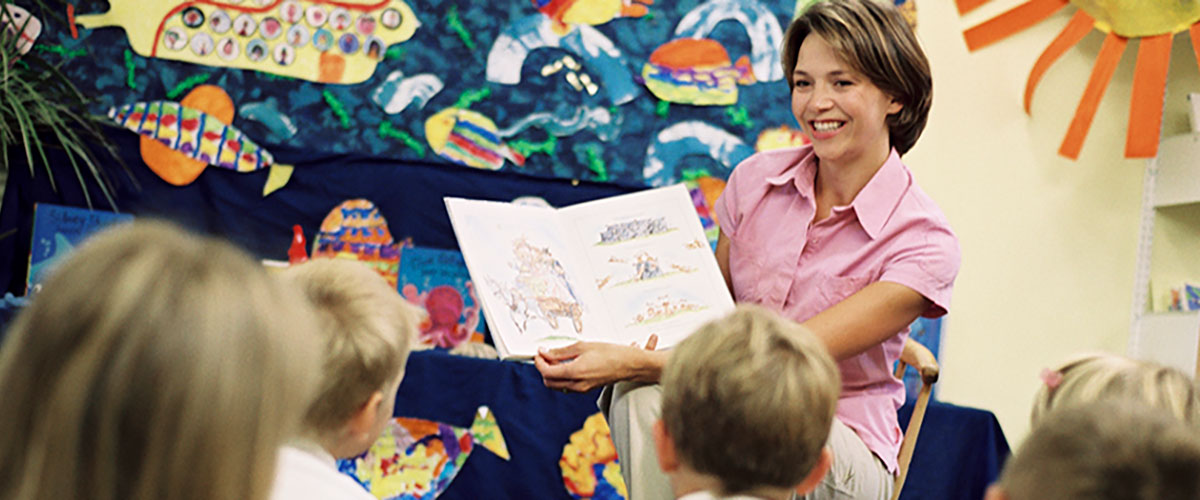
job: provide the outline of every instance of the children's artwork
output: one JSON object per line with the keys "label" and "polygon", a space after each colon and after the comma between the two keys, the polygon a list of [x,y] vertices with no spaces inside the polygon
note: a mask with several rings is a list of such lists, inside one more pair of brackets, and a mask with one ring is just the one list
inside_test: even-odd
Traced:
{"label": "children's artwork", "polygon": [[344,202],[330,211],[322,222],[319,232],[313,242],[312,258],[324,257],[345,258],[365,263],[384,277],[393,287],[397,287],[400,262],[400,247],[394,242],[385,219],[373,203],[364,199],[352,199]]}
{"label": "children's artwork", "polygon": [[430,146],[434,152],[456,163],[476,168],[492,170],[500,169],[507,160],[517,165],[524,164],[525,158],[502,141],[495,123],[487,117],[475,111],[453,107],[439,111],[428,118],[425,123],[425,134]]}
{"label": "children's artwork", "polygon": [[92,234],[112,224],[133,220],[133,215],[55,205],[44,203],[35,204],[29,269],[26,282],[26,295],[35,295],[56,264],[60,262],[76,247]]}
{"label": "children's artwork", "polygon": [[[1164,95],[1173,38],[1176,33],[1188,30],[1194,46],[1200,42],[1200,3],[1194,1],[1166,2],[1103,1],[1093,0],[1029,0],[1024,3],[965,31],[964,35],[968,50],[975,51],[1006,38],[1052,16],[1072,3],[1076,7],[1073,17],[1039,57],[1031,69],[1024,92],[1024,109],[1029,114],[1034,90],[1050,66],[1094,29],[1106,34],[1084,91],[1058,153],[1073,160],[1077,158],[1107,86],[1118,65],[1129,39],[1139,38],[1125,148],[1126,158],[1150,158],[1156,156],[1160,137]],[[965,14],[990,0],[955,0],[960,14]]]}
{"label": "children's artwork", "polygon": [[[910,338],[920,343],[930,350],[936,359],[939,354],[942,335],[942,318],[930,318],[920,317],[910,325]],[[906,368],[903,379],[906,391],[906,397],[910,399],[916,399],[922,387],[922,380],[916,369],[910,366]],[[937,384],[932,387],[931,398],[936,398]]]}
{"label": "children's artwork", "polygon": [[641,74],[648,89],[660,100],[691,105],[715,105],[722,106],[734,104],[738,101],[738,85],[748,85],[756,82],[748,57],[744,55],[735,62],[731,62],[725,48],[718,42],[708,39],[681,38],[669,41],[655,49],[644,66]]}
{"label": "children's artwork", "polygon": [[4,6],[5,12],[0,12],[0,36],[1,43],[9,43],[9,37],[17,37],[15,46],[20,54],[26,54],[31,50],[42,30],[42,24],[39,19],[20,6],[6,2]]}
{"label": "children's artwork", "polygon": [[368,491],[381,500],[433,500],[447,488],[477,444],[505,460],[509,460],[510,455],[495,416],[485,405],[478,409],[471,428],[465,429],[434,421],[410,418],[395,418],[370,448],[360,456],[350,459],[339,460],[338,467],[365,487]]}
{"label": "children's artwork", "polygon": [[698,214],[708,242],[711,248],[715,251],[720,229],[715,209],[715,205],[726,184],[724,180],[706,175],[702,175],[683,182],[689,190],[694,205]]}
{"label": "children's artwork", "polygon": [[570,435],[569,441],[564,447],[559,463],[567,492],[576,500],[624,500],[627,496],[627,489],[622,476],[619,461],[611,437],[611,432],[602,413],[595,413],[586,419],[582,428]]}
{"label": "children's artwork", "polygon": [[704,167],[713,178],[724,179],[737,162],[754,152],[761,136],[790,140],[769,130],[798,126],[786,103],[790,92],[779,62],[782,33],[798,3],[794,0],[700,0],[687,3],[640,0],[542,0],[513,3],[447,0],[417,5],[408,0],[164,0],[155,2],[84,0],[74,3],[81,27],[74,38],[57,18],[49,18],[38,41],[44,55],[94,101],[95,114],[136,102],[177,101],[190,87],[202,82],[219,84],[238,105],[236,128],[276,154],[293,150],[316,154],[363,153],[398,161],[470,166],[525,175],[662,187],[688,178],[679,172]]}
{"label": "children's artwork", "polygon": [[447,197],[446,203],[454,229],[499,353],[504,357],[529,358],[541,347],[556,347],[582,340],[602,341],[624,344],[645,342],[651,334],[658,334],[658,349],[669,348],[692,332],[695,327],[732,309],[733,303],[716,263],[687,188],[680,184],[579,204],[559,209]]}
{"label": "children's artwork", "polygon": [[173,185],[181,186],[191,184],[209,165],[244,173],[269,168],[268,179],[263,189],[263,197],[284,186],[291,177],[293,166],[275,163],[272,155],[231,125],[234,115],[234,104],[226,92],[218,86],[203,85],[193,89],[181,102],[163,101],[138,102],[111,109],[108,114],[117,124],[140,134],[140,146],[143,160],[159,177]]}
{"label": "children's artwork", "polygon": [[318,0],[255,0],[244,6],[241,0],[209,1],[158,0],[150,2],[133,0],[112,0],[106,13],[79,16],[74,20],[86,28],[118,26],[125,30],[133,50],[142,56],[170,59],[204,65],[256,70],[315,82],[348,84],[359,83],[369,79],[389,46],[410,39],[420,23],[411,8],[403,0],[370,0],[348,1]]}
{"label": "children's artwork", "polygon": [[420,340],[444,348],[453,348],[476,337],[479,341],[483,341],[483,323],[481,319],[481,307],[461,253],[453,250],[413,247],[402,248],[399,271],[399,291],[406,300],[422,308],[426,314],[420,325]]}

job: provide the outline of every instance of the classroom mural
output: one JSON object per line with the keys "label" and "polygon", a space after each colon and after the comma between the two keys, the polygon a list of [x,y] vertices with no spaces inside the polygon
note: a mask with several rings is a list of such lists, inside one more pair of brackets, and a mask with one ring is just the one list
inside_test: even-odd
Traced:
{"label": "classroom mural", "polygon": [[[187,95],[201,85],[219,87],[237,107],[230,120],[217,120],[196,135],[198,139],[226,130],[265,153],[278,144],[333,153],[358,152],[416,162],[451,163],[538,176],[656,186],[710,176],[722,180],[737,162],[761,148],[804,143],[791,113],[777,49],[797,3],[789,0],[688,0],[672,2],[645,0],[542,0],[503,2],[368,0],[248,0],[156,2],[152,16],[135,0],[83,0],[74,6],[71,27],[51,26],[39,38],[39,49],[63,57],[63,70],[94,102],[96,113],[130,109],[130,105],[182,107]],[[148,136],[147,142],[173,146],[177,132],[128,123],[126,110],[123,124]],[[203,169],[201,163],[229,167],[212,158],[192,160],[188,176]],[[234,169],[271,167],[248,158]],[[221,137],[213,136],[206,148],[221,145]],[[282,175],[269,188],[282,187]]]}

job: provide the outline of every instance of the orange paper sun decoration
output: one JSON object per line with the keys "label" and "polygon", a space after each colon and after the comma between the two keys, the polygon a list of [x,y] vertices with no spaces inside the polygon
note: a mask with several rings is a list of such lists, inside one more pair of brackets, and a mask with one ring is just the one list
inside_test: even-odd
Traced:
{"label": "orange paper sun decoration", "polygon": [[[1024,3],[964,32],[968,50],[974,51],[1010,36],[1047,18],[1071,4],[1078,8],[1069,23],[1047,47],[1032,67],[1024,93],[1024,109],[1029,113],[1032,94],[1039,80],[1050,66],[1094,28],[1106,34],[1082,97],[1058,153],[1072,159],[1077,158],[1100,101],[1129,39],[1140,38],[1135,69],[1125,151],[1126,158],[1147,158],[1156,156],[1160,136],[1163,102],[1172,41],[1176,33],[1189,29],[1194,51],[1200,64],[1200,0],[1029,0]],[[990,0],[956,0],[959,13],[964,14]]]}

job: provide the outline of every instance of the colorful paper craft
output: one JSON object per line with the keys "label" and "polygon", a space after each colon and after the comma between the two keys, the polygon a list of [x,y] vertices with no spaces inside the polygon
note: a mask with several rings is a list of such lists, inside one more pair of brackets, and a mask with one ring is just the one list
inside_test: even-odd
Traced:
{"label": "colorful paper craft", "polygon": [[433,500],[449,486],[477,444],[506,461],[511,458],[502,434],[494,415],[486,406],[480,406],[470,430],[434,421],[410,418],[395,418],[381,436],[364,454],[352,459],[339,461],[339,470],[349,475],[361,484],[371,493],[381,500]]}
{"label": "colorful paper craft", "polygon": [[453,348],[476,337],[482,342],[483,326],[481,319],[481,307],[461,253],[455,250],[412,247],[406,247],[401,250],[399,277],[399,291],[406,300],[422,308],[426,314],[420,325],[420,340],[444,348]]}
{"label": "colorful paper craft", "polygon": [[386,220],[371,201],[363,199],[352,199],[344,202],[330,211],[322,222],[319,232],[313,242],[312,258],[326,257],[333,258],[344,258],[363,262],[385,277],[393,287],[397,287],[400,259],[400,247],[394,243]]}
{"label": "colorful paper craft", "polygon": [[627,495],[627,489],[622,476],[618,458],[611,437],[610,429],[601,413],[596,413],[586,419],[582,428],[571,435],[568,442],[564,447],[559,463],[567,492],[576,500],[590,499],[597,500],[624,500]]}
{"label": "colorful paper craft", "polygon": [[140,56],[162,58],[212,66],[254,70],[323,83],[355,84],[369,79],[390,45],[410,40],[420,23],[409,5],[401,0],[258,0],[245,4],[240,0],[214,1],[112,0],[106,13],[76,16],[75,22],[88,28],[119,26],[126,31],[131,46]]}

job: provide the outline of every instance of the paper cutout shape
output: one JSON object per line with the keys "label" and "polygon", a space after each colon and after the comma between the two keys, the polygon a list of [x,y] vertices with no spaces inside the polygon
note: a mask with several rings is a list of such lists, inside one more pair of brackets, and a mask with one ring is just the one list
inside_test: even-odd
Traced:
{"label": "paper cutout shape", "polygon": [[233,102],[223,89],[210,85],[202,85],[195,88],[181,102],[157,101],[139,102],[109,109],[108,115],[118,124],[141,135],[140,147],[143,160],[159,177],[171,184],[179,186],[190,184],[210,165],[239,172],[250,172],[269,168],[269,176],[263,191],[263,197],[287,184],[293,170],[293,166],[277,164],[271,154],[231,125],[234,114]]}
{"label": "paper cutout shape", "polygon": [[763,130],[756,139],[755,148],[756,152],[760,152],[777,149],[802,146],[810,143],[810,140],[804,132],[786,125]]}
{"label": "paper cutout shape", "polygon": [[784,76],[779,51],[783,41],[783,33],[776,14],[764,4],[756,0],[710,0],[699,5],[687,13],[677,24],[673,38],[690,38],[697,39],[708,38],[710,33],[723,21],[734,21],[744,27],[751,46],[750,60],[755,78],[762,82],[782,80]]}
{"label": "paper cutout shape", "polygon": [[[1027,81],[1024,97],[1025,110],[1029,114],[1033,91],[1047,69],[1094,28],[1107,34],[1096,60],[1086,87],[1058,152],[1062,156],[1077,159],[1097,109],[1129,38],[1140,38],[1131,101],[1125,151],[1126,158],[1147,158],[1156,156],[1161,132],[1162,109],[1172,38],[1175,33],[1189,29],[1198,64],[1200,61],[1200,2],[1139,2],[1131,0],[1102,1],[1096,0],[1030,0],[965,31],[964,35],[969,51],[975,51],[999,41],[1042,21],[1071,4],[1078,9],[1069,23],[1049,45],[1034,64]],[[961,15],[983,4],[989,0],[955,0]]]}
{"label": "paper cutout shape", "polygon": [[477,335],[482,340],[483,327],[481,319],[481,307],[461,253],[455,250],[412,247],[402,248],[399,272],[399,291],[404,298],[426,312],[419,329],[421,341],[444,348],[453,348]]}
{"label": "paper cutout shape", "polygon": [[383,500],[431,500],[441,494],[450,484],[477,444],[507,461],[511,458],[504,439],[495,417],[486,406],[480,406],[470,430],[438,422],[412,418],[395,418],[381,436],[362,456],[339,461],[339,469],[356,480],[375,496]]}
{"label": "paper cutout shape", "polygon": [[42,31],[42,22],[22,7],[5,2],[4,7],[7,12],[7,16],[0,16],[0,25],[3,35],[0,39],[7,44],[10,36],[18,36],[16,47],[19,53],[23,55],[29,52]]}
{"label": "paper cutout shape", "polygon": [[574,25],[602,25],[618,17],[637,18],[644,16],[649,12],[648,5],[653,5],[653,0],[532,0],[538,11],[545,15],[551,20],[554,31],[559,35],[565,35]]}
{"label": "paper cutout shape", "polygon": [[313,242],[312,258],[345,258],[365,263],[385,278],[393,288],[397,286],[400,261],[400,247],[394,242],[385,219],[373,203],[365,199],[353,199],[345,201],[330,211],[322,222],[320,229]]}
{"label": "paper cutout shape", "polygon": [[656,48],[651,54],[641,73],[647,88],[662,101],[696,105],[736,105],[738,94],[737,85],[748,85],[756,82],[748,57],[743,55],[736,63],[731,63],[728,53],[720,43],[709,39],[689,39],[685,38],[670,41]]}
{"label": "paper cutout shape", "polygon": [[456,163],[480,169],[497,170],[504,166],[505,159],[522,166],[526,158],[503,142],[495,123],[489,118],[480,113],[467,109],[452,107],[442,110],[429,117],[424,124],[427,141],[435,153]]}
{"label": "paper cutout shape", "polygon": [[736,135],[707,123],[699,121],[685,121],[668,126],[657,133],[647,150],[643,173],[645,184],[656,187],[668,186],[683,179],[682,171],[686,166],[685,157],[693,155],[708,156],[714,160],[718,171],[711,171],[710,175],[725,179],[737,164],[755,152],[753,148]]}
{"label": "paper cutout shape", "polygon": [[406,2],[399,0],[259,0],[243,5],[241,0],[212,1],[171,0],[110,0],[110,10],[104,13],[77,16],[74,21],[88,28],[116,26],[125,29],[133,51],[144,57],[156,57],[211,66],[254,70],[323,83],[355,84],[369,79],[389,46],[409,40],[421,23]]}
{"label": "paper cutout shape", "polygon": [[46,203],[36,203],[34,209],[32,235],[29,265],[26,282],[26,295],[33,295],[37,293],[55,265],[92,234],[113,224],[129,221],[133,219],[133,215],[55,205]]}
{"label": "paper cutout shape", "polygon": [[614,500],[619,499],[624,500],[628,493],[620,471],[619,461],[611,437],[611,431],[601,413],[596,413],[586,419],[582,428],[571,435],[568,442],[564,447],[559,463],[567,492],[575,499]]}
{"label": "paper cutout shape", "polygon": [[395,114],[401,112],[411,104],[415,104],[418,109],[423,108],[426,103],[444,88],[442,80],[436,75],[429,73],[423,73],[409,77],[405,77],[402,71],[393,71],[372,93],[371,97],[372,101],[381,107],[387,114]]}
{"label": "paper cutout shape", "polygon": [[702,176],[694,179],[687,180],[683,183],[688,188],[706,236],[709,246],[715,251],[720,229],[715,209],[715,204],[726,184],[724,180],[709,176]]}
{"label": "paper cutout shape", "polygon": [[[602,78],[594,83],[604,90],[611,104],[620,105],[633,100],[638,94],[638,88],[626,66],[623,54],[609,38],[592,26],[585,24],[572,26],[566,34],[555,33],[553,20],[542,14],[535,14],[514,21],[503,29],[497,37],[488,53],[486,77],[489,82],[513,85],[520,83],[523,64],[529,53],[538,48],[560,48],[569,52]],[[579,0],[582,4],[588,0]]]}

